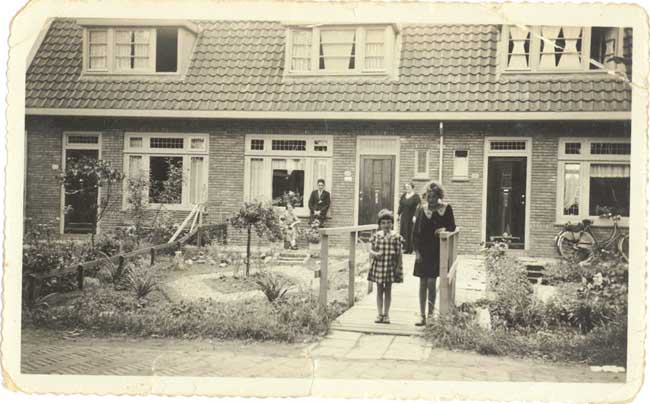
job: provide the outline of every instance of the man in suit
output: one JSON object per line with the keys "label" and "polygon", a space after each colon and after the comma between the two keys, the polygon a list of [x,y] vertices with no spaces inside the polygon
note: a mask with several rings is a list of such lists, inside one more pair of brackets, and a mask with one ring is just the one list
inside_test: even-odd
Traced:
{"label": "man in suit", "polygon": [[330,193],[324,189],[325,187],[325,182],[322,178],[317,181],[317,186],[318,188],[311,193],[308,203],[308,205],[310,212],[310,224],[314,219],[318,219],[322,226],[326,219],[328,210],[330,206]]}

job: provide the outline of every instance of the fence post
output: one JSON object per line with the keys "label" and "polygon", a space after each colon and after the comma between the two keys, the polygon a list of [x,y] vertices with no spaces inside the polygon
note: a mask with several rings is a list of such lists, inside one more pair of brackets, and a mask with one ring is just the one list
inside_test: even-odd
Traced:
{"label": "fence post", "polygon": [[197,247],[201,247],[202,245],[202,228],[200,224],[199,227],[197,229]]}
{"label": "fence post", "polygon": [[439,285],[440,300],[439,314],[442,316],[449,313],[449,283],[448,279],[449,251],[449,240],[441,235],[439,235],[440,249],[440,254],[439,261],[440,269],[439,276],[440,274]]}
{"label": "fence post", "polygon": [[349,267],[348,294],[348,301],[349,307],[353,307],[355,300],[355,284],[356,262],[356,238],[357,234],[356,231],[350,232],[350,238],[349,261],[348,259]]}
{"label": "fence post", "polygon": [[35,298],[36,277],[32,274],[28,274],[27,296],[27,301],[29,306],[32,306],[34,302]]}
{"label": "fence post", "polygon": [[84,278],[84,269],[83,265],[79,265],[77,268],[77,278],[78,288],[79,290],[83,290]]}
{"label": "fence post", "polygon": [[155,255],[156,253],[154,248],[152,247],[150,250],[150,264],[152,267],[155,263]]}
{"label": "fence post", "polygon": [[227,223],[224,223],[222,229],[223,244],[225,245],[228,243],[227,236],[227,231],[228,227]]}
{"label": "fence post", "polygon": [[320,281],[319,300],[321,304],[326,307],[327,305],[328,278],[328,234],[321,234],[321,240],[320,263]]}

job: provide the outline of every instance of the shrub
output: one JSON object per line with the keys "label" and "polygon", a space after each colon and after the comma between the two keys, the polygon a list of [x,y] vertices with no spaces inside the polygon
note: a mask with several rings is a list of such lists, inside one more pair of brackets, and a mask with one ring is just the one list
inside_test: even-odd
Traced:
{"label": "shrub", "polygon": [[152,270],[140,264],[132,264],[126,272],[126,281],[129,287],[135,294],[138,299],[143,299],[153,291],[157,289],[157,281]]}
{"label": "shrub", "polygon": [[292,281],[285,277],[276,273],[268,271],[263,271],[256,275],[255,282],[267,298],[269,302],[273,302],[279,299],[282,299],[288,291],[293,285]]}

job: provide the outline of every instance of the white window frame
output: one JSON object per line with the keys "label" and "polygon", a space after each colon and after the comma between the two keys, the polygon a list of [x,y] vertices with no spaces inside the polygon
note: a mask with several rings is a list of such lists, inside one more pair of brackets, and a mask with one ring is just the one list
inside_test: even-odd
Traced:
{"label": "white window frame", "polygon": [[[560,68],[546,69],[540,68],[539,63],[541,56],[541,26],[524,26],[530,31],[528,59],[528,67],[523,69],[513,69],[508,67],[508,55],[511,25],[502,25],[499,51],[500,55],[499,70],[502,73],[603,73],[607,73],[607,69],[600,68],[596,69],[591,69],[591,31],[592,27],[573,25],[564,25],[568,27],[582,28],[581,47],[580,57],[581,59],[581,67],[577,69],[564,69]],[[616,56],[622,56],[622,42],[616,45]],[[617,37],[617,41],[622,41],[622,30],[620,27]]]}
{"label": "white window frame", "polygon": [[[313,177],[313,172],[315,161],[321,159],[328,159],[329,163],[327,169],[327,174],[325,178],[326,184],[326,189],[330,189],[332,182],[333,158],[333,136],[329,135],[266,135],[250,134],[245,136],[244,200],[248,202],[251,198],[250,191],[251,159],[263,159],[264,169],[265,176],[268,174],[270,180],[272,174],[271,165],[273,159],[283,158],[288,159],[305,159],[305,173],[303,203],[303,207],[295,207],[294,211],[298,216],[305,217],[309,215],[308,200],[310,194],[317,186],[316,181]],[[293,151],[287,150],[282,151],[272,150],[272,140],[306,140],[306,151],[301,151],[297,150]],[[315,141],[326,140],[328,143],[327,151],[314,151]],[[251,144],[253,140],[264,140],[264,150],[251,150]],[[268,198],[271,199],[272,189],[272,184],[269,179],[268,186]],[[284,210],[284,207],[275,207],[280,210]]]}
{"label": "white window frame", "polygon": [[[120,26],[118,27],[90,27],[84,28],[83,35],[83,60],[82,65],[84,74],[139,75],[178,75],[181,69],[182,39],[180,28],[176,27],[178,31],[177,38],[177,70],[174,72],[156,72],[157,28],[174,28],[172,27],[153,27],[131,26]],[[132,31],[134,30],[149,31],[150,38],[149,47],[149,66],[145,69],[135,69],[121,70],[117,68],[116,35],[116,31]],[[90,69],[90,48],[89,31],[105,31],[107,34],[107,49],[106,53],[107,60],[105,69]]]}
{"label": "white window frame", "polygon": [[[556,224],[563,224],[569,222],[575,223],[587,218],[593,221],[595,226],[612,226],[611,220],[597,216],[589,215],[589,210],[590,174],[591,164],[615,164],[631,166],[631,155],[591,155],[591,143],[630,143],[630,139],[620,138],[606,138],[590,137],[588,138],[560,138],[558,146],[558,167],[557,172],[558,177],[556,205]],[[580,164],[580,190],[579,211],[579,215],[565,215],[564,210],[565,164]],[[565,154],[565,143],[581,143],[580,154]],[[622,217],[618,225],[626,227],[629,225],[629,217]]]}
{"label": "white window frame", "polygon": [[[465,181],[469,179],[469,162],[470,154],[468,148],[458,148],[453,150],[452,177],[452,181]],[[456,157],[456,151],[463,151],[467,153],[467,155],[464,159],[466,160],[465,172],[460,176],[457,172],[457,161],[458,157]]]}
{"label": "white window frame", "polygon": [[[202,200],[198,203],[206,203],[208,196],[209,152],[209,135],[202,133],[153,133],[129,132],[124,135],[124,174],[129,175],[129,156],[140,156],[142,160],[143,174],[149,179],[150,157],[181,157],[183,164],[183,183],[181,195],[181,203],[173,204],[149,203],[148,189],[146,199],[148,209],[160,209],[163,205],[166,209],[175,210],[191,210],[195,205],[190,202],[190,189],[191,161],[192,157],[203,157],[203,167]],[[150,138],[183,138],[183,149],[150,148]],[[190,148],[192,139],[203,139],[204,147],[199,150]],[[142,148],[134,148],[130,146],[130,138],[142,138]],[[129,209],[126,179],[124,185],[123,210]]]}
{"label": "white window frame", "polygon": [[[67,150],[98,150],[98,159],[102,159],[102,133],[93,131],[68,131],[63,132],[61,166],[61,172],[65,174],[66,166],[66,162]],[[61,187],[60,210],[59,233],[64,235],[65,225],[65,219],[64,215],[65,209],[65,193],[64,186],[62,183]],[[86,136],[85,135],[98,137],[98,143],[69,143],[68,139],[71,136]],[[98,191],[98,206],[101,196],[101,187]],[[96,233],[100,232],[100,223],[97,223]]]}
{"label": "white window frame", "polygon": [[[394,61],[394,54],[396,47],[398,31],[391,24],[373,24],[360,26],[354,25],[334,25],[310,27],[300,26],[291,26],[287,28],[286,35],[285,58],[285,76],[326,76],[373,75],[384,76],[389,74],[393,71]],[[344,71],[335,71],[319,70],[320,33],[327,30],[355,30],[355,68]],[[310,70],[292,70],[293,48],[293,35],[294,31],[307,31],[311,31],[312,44],[311,42],[311,49]],[[370,30],[377,30],[384,29],[384,67],[381,69],[367,69],[365,56],[366,46],[366,32]]]}
{"label": "white window frame", "polygon": [[[431,150],[427,149],[417,148],[414,153],[414,174],[413,179],[430,179],[430,172]],[[425,171],[421,172],[418,171],[418,167],[420,162],[419,159],[419,153],[423,151],[425,152]]]}

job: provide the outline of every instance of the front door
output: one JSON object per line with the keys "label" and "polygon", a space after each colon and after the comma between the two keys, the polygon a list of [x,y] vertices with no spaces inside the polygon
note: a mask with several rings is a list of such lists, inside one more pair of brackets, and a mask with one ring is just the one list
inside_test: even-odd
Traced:
{"label": "front door", "polygon": [[488,157],[488,181],[487,194],[486,241],[490,242],[492,236],[510,235],[513,239],[510,248],[524,249],[525,240],[526,176],[526,168],[527,162],[526,157]]}
{"label": "front door", "polygon": [[358,224],[360,225],[377,223],[377,218],[378,214],[381,209],[389,209],[394,212],[394,189],[395,183],[394,176],[394,156],[360,156],[359,207]]}
{"label": "front door", "polygon": [[[97,212],[98,195],[97,192],[76,193],[66,192],[64,198],[64,206],[65,210],[64,219],[64,233],[70,234],[95,233],[94,218]],[[83,157],[98,159],[98,150],[78,149],[66,149],[66,165]]]}

